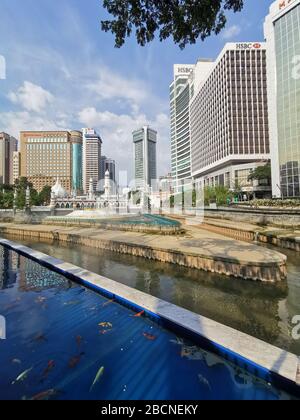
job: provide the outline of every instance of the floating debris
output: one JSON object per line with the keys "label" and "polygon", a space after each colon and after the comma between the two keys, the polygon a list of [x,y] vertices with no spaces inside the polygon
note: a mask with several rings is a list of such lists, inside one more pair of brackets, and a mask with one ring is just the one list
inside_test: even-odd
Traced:
{"label": "floating debris", "polygon": [[20,359],[13,359],[11,362],[11,363],[16,364],[21,364],[22,363]]}

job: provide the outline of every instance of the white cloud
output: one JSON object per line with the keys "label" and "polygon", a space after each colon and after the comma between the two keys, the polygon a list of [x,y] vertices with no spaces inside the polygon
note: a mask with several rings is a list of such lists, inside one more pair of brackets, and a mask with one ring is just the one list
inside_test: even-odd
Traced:
{"label": "white cloud", "polygon": [[3,131],[7,132],[17,138],[20,136],[20,131],[41,130],[46,130],[44,131],[53,130],[65,130],[68,128],[62,125],[61,125],[50,118],[44,118],[35,114],[25,111],[21,112],[6,112],[0,113],[0,126],[2,127]]}
{"label": "white cloud", "polygon": [[147,90],[145,86],[138,80],[132,80],[125,78],[119,74],[113,72],[107,68],[103,67],[99,73],[98,79],[88,84],[87,83],[87,88],[97,95],[100,99],[109,100],[121,99],[126,100],[135,104],[140,104],[146,99],[147,95]]}
{"label": "white cloud", "polygon": [[222,33],[222,38],[226,40],[229,40],[234,38],[238,36],[241,32],[241,27],[237,25],[233,25],[225,29]]}
{"label": "white cloud", "polygon": [[17,92],[11,92],[7,95],[10,100],[15,104],[21,105],[24,109],[28,111],[41,112],[48,105],[52,102],[54,98],[52,94],[46,90],[39,86],[27,81],[25,81],[23,85],[18,88]]}

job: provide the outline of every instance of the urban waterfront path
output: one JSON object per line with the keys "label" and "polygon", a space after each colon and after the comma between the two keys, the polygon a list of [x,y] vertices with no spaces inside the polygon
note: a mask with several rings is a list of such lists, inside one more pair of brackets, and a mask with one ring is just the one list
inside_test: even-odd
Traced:
{"label": "urban waterfront path", "polygon": [[185,226],[186,234],[182,236],[166,236],[131,232],[104,230],[91,228],[68,227],[44,225],[5,224],[0,225],[0,234],[11,234],[23,237],[30,237],[57,240],[104,249],[112,251],[144,257],[151,259],[219,273],[247,279],[273,282],[284,280],[287,274],[286,263],[287,258],[283,254],[252,244],[225,237],[219,234],[189,226]]}

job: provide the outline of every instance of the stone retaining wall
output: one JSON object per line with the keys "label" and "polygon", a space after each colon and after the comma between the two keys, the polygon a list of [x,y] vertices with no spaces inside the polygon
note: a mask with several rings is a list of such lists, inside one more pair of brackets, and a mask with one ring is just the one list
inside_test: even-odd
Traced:
{"label": "stone retaining wall", "polygon": [[184,230],[179,226],[170,226],[138,224],[123,223],[102,223],[98,221],[94,221],[92,220],[89,222],[77,220],[58,220],[55,218],[48,218],[42,221],[44,225],[53,225],[53,224],[65,227],[78,227],[89,228],[93,227],[97,229],[103,229],[117,231],[122,231],[154,234],[167,235],[174,235],[183,234]]}
{"label": "stone retaining wall", "polygon": [[269,282],[277,282],[285,280],[287,276],[286,260],[279,263],[254,263],[250,261],[246,264],[232,258],[210,256],[190,253],[188,254],[170,249],[154,248],[144,245],[129,244],[111,240],[99,239],[77,234],[56,230],[51,231],[40,229],[32,229],[9,226],[0,228],[0,234],[15,235],[24,238],[29,238],[54,240],[101,249],[109,251],[141,257],[166,263],[176,264],[182,266],[235,277],[249,280],[253,280]]}
{"label": "stone retaining wall", "polygon": [[219,208],[215,210],[213,209],[206,208],[204,214],[206,218],[216,218],[224,220],[228,220],[232,221],[243,222],[265,226],[271,226],[283,228],[287,227],[296,228],[300,228],[300,210],[293,210],[267,209],[254,209],[246,208],[242,209],[232,208]]}
{"label": "stone retaining wall", "polygon": [[280,248],[294,250],[292,251],[300,252],[300,238],[286,236],[281,233],[276,234],[276,232],[265,232],[259,231],[259,226],[256,231],[230,227],[214,225],[213,223],[205,222],[199,227],[211,232],[220,234],[239,240],[249,242],[257,241],[263,243],[272,245]]}

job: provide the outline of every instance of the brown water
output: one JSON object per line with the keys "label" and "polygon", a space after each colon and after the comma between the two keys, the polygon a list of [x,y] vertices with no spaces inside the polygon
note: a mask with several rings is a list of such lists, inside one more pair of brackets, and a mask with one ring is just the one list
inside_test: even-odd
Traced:
{"label": "brown water", "polygon": [[142,258],[119,254],[76,245],[45,241],[11,239],[24,244],[42,252],[92,271],[185,308],[244,332],[284,349],[300,355],[300,340],[296,341],[292,339],[291,332],[293,328],[292,320],[295,315],[300,315],[300,259],[299,254],[292,251],[281,250],[288,258],[288,278],[286,282],[274,285],[242,280],[159,262],[150,261]]}

